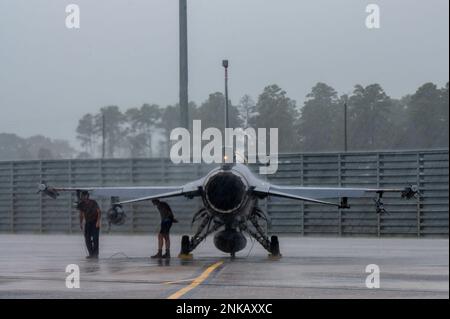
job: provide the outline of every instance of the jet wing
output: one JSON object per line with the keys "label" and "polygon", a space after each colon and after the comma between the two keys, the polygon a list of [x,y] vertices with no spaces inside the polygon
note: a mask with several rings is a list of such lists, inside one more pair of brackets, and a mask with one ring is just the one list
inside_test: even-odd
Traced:
{"label": "jet wing", "polygon": [[330,198],[353,197],[364,197],[377,192],[377,189],[355,188],[339,188],[329,187],[331,188],[323,187],[297,187],[281,186],[271,185],[269,188],[269,193],[273,193],[274,196],[276,192],[277,193],[283,193],[287,195],[295,196],[308,197],[318,199]]}
{"label": "jet wing", "polygon": [[135,202],[160,198],[165,198],[179,196],[193,197],[199,194],[198,188],[202,185],[202,179],[179,186],[154,186],[132,187],[53,187],[48,185],[44,182],[38,185],[39,192],[41,192],[55,199],[58,197],[61,192],[78,192],[87,191],[92,195],[98,197],[116,197],[120,199],[130,199],[122,202],[117,201],[117,204]]}
{"label": "jet wing", "polygon": [[[347,202],[347,198],[354,198],[367,197],[377,195],[380,197],[387,192],[400,193],[402,198],[410,199],[418,194],[418,190],[416,186],[412,186],[404,188],[351,188],[329,187],[308,187],[286,186],[279,186],[270,184],[266,184],[265,187],[259,188],[255,188],[254,192],[258,195],[263,197],[268,196],[273,196],[293,199],[316,203],[337,206],[341,208],[348,208]],[[345,199],[338,204],[320,200],[322,199],[330,199],[333,198]]]}

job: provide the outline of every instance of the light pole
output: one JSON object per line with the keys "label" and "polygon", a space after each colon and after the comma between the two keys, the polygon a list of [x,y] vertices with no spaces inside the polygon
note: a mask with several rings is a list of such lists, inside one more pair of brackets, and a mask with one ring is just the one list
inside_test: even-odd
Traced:
{"label": "light pole", "polygon": [[105,140],[106,136],[105,127],[105,114],[103,111],[102,116],[102,159],[106,158],[105,157],[105,144],[106,146]]}
{"label": "light pole", "polygon": [[[234,155],[231,151],[230,153],[230,148],[228,144],[231,141],[228,141],[226,134],[227,130],[226,130],[229,126],[229,122],[228,101],[228,68],[229,64],[227,59],[222,61],[222,66],[224,67],[225,75],[225,118],[223,134],[224,141],[223,154],[223,159],[224,163],[223,167],[225,168],[229,168],[228,164],[231,158],[232,158],[234,163]],[[231,142],[231,146],[233,144],[232,140]]]}
{"label": "light pole", "polygon": [[188,48],[187,41],[187,0],[179,0],[179,41],[180,77],[179,99],[180,113],[180,126],[189,129],[188,101],[188,59],[187,52]]}
{"label": "light pole", "polygon": [[344,151],[347,152],[348,148],[348,143],[347,126],[347,114],[348,108],[347,104],[347,100],[346,98],[344,105]]}

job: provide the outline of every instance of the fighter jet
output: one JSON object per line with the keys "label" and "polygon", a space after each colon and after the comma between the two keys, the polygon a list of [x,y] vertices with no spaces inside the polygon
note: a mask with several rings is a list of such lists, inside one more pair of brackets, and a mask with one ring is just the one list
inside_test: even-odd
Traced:
{"label": "fighter jet", "polygon": [[[53,198],[57,198],[60,192],[76,192],[79,198],[82,191],[88,191],[93,196],[111,198],[111,207],[107,215],[110,224],[121,225],[125,219],[124,205],[144,201],[183,196],[189,199],[200,197],[203,204],[200,210],[193,215],[192,223],[198,223],[198,228],[194,235],[190,237],[186,235],[182,236],[180,256],[187,256],[209,235],[215,232],[214,244],[220,250],[234,257],[236,252],[240,251],[246,247],[246,233],[255,239],[269,252],[270,256],[281,257],[278,236],[269,237],[267,233],[267,227],[263,227],[268,220],[267,216],[258,205],[258,201],[272,196],[337,207],[341,209],[350,209],[348,198],[375,196],[376,213],[381,214],[386,213],[382,201],[383,194],[389,192],[399,192],[402,198],[411,199],[419,194],[417,186],[410,186],[403,189],[320,187],[286,186],[277,186],[262,180],[252,173],[245,163],[237,163],[235,151],[230,153],[234,156],[233,161],[227,161],[228,150],[224,147],[223,154],[223,164],[213,169],[205,176],[199,179],[180,186],[152,187],[91,187],[61,188],[48,186],[45,182],[38,185],[39,191]],[[228,128],[228,91],[226,85],[225,96],[225,127]],[[223,64],[225,68],[225,83],[227,83],[227,73],[228,61],[224,59]],[[341,199],[336,203],[323,200],[333,198]]]}
{"label": "fighter jet", "polygon": [[[235,253],[245,248],[247,240],[243,233],[248,234],[261,244],[273,257],[281,257],[278,236],[269,237],[263,223],[267,222],[268,218],[258,205],[259,201],[270,196],[296,200],[324,205],[334,206],[341,209],[350,209],[348,199],[371,196],[375,196],[376,213],[381,214],[385,213],[382,201],[383,194],[389,192],[399,192],[402,198],[411,199],[419,194],[417,186],[409,186],[402,189],[321,187],[279,186],[264,181],[253,174],[246,164],[233,162],[224,164],[211,170],[207,175],[199,179],[179,186],[145,187],[87,187],[65,188],[52,187],[44,183],[39,184],[39,191],[55,199],[62,192],[76,192],[79,196],[82,191],[87,191],[94,196],[111,198],[111,208],[107,214],[109,222],[113,224],[123,224],[125,215],[123,205],[144,201],[182,196],[191,199],[195,197],[200,197],[203,204],[200,210],[193,215],[193,222],[199,223],[196,233],[190,237],[186,235],[182,236],[180,256],[187,256],[209,235],[216,232],[214,239],[215,246],[220,250],[234,257]],[[337,197],[341,201],[331,202],[323,200]]]}

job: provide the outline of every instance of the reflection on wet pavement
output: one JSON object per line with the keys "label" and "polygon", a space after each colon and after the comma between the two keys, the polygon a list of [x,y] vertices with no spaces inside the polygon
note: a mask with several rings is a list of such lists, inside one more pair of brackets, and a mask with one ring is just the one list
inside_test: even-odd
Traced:
{"label": "reflection on wet pavement", "polygon": [[[175,257],[168,259],[151,259],[147,252],[151,252],[155,244],[146,236],[102,235],[100,258],[96,260],[86,260],[81,236],[71,235],[0,235],[0,298],[165,298],[188,286],[213,264],[223,261],[220,267],[208,274],[200,284],[185,294],[179,294],[184,298],[449,298],[448,239],[407,239],[319,238],[287,237],[280,240],[283,258],[270,261],[265,250],[258,246],[248,247],[233,260],[216,249],[210,241],[200,245],[194,253],[194,259],[186,260]],[[381,270],[381,289],[366,289],[365,284],[367,264],[378,264]],[[65,287],[66,267],[70,264],[77,264],[80,270],[80,289],[69,289]],[[179,252],[179,245],[173,244],[172,252]],[[179,236],[174,236],[173,243],[180,242]]]}

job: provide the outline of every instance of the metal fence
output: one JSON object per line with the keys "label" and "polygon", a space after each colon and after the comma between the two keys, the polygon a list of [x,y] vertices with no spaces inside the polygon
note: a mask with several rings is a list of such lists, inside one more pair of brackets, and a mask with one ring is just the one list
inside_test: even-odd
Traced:
{"label": "metal fence", "polygon": [[[403,187],[412,183],[420,187],[421,198],[405,201],[397,194],[385,194],[384,201],[389,214],[380,216],[375,213],[373,198],[350,199],[351,210],[343,210],[285,199],[272,198],[261,202],[261,207],[267,211],[271,220],[269,227],[271,233],[283,234],[345,236],[379,236],[448,237],[449,201],[448,150],[427,151],[323,153],[317,154],[285,154],[279,156],[279,167],[277,173],[262,178],[279,185],[364,187]],[[37,184],[44,180],[54,186],[113,186],[176,185],[199,177],[207,172],[212,166],[193,164],[174,165],[167,159],[106,159],[102,160],[57,160],[0,162],[0,232],[27,233],[79,232],[78,212],[74,208],[75,194],[63,194],[56,200],[37,194]],[[124,225],[112,227],[111,231],[136,233],[157,231],[160,217],[150,202],[144,202],[129,206],[127,210],[127,221]],[[173,231],[179,233],[192,233],[190,224],[192,215],[201,205],[200,199],[168,199],[180,223],[174,225]],[[109,199],[99,200],[104,211],[109,208]],[[252,169],[256,171],[257,166],[253,164]]]}

